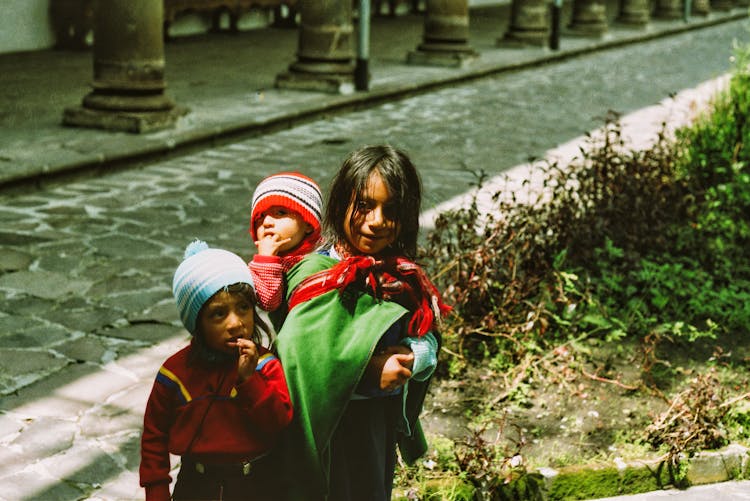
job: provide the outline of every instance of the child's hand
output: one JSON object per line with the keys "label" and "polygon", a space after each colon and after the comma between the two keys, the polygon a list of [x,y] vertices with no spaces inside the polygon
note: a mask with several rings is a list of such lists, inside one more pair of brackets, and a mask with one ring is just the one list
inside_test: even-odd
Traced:
{"label": "child's hand", "polygon": [[407,347],[398,345],[389,347],[382,353],[374,356],[371,362],[375,366],[372,368],[379,368],[379,388],[384,391],[393,391],[404,385],[408,381],[412,374],[411,370],[414,360],[414,355]]}
{"label": "child's hand", "polygon": [[237,340],[237,344],[239,352],[238,369],[238,375],[241,383],[243,382],[255,372],[259,357],[257,346],[253,341],[247,339],[241,338]]}
{"label": "child's hand", "polygon": [[285,244],[291,241],[291,238],[282,238],[275,234],[270,234],[255,242],[259,255],[268,256],[275,256],[279,252],[279,248]]}

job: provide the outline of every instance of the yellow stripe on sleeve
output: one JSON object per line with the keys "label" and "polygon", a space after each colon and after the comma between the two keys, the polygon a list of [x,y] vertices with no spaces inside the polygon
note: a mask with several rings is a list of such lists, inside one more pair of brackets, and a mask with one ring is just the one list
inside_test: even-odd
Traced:
{"label": "yellow stripe on sleeve", "polygon": [[185,402],[189,402],[193,399],[190,394],[186,388],[177,376],[169,370],[162,366],[159,370],[159,373],[177,385],[185,401]]}

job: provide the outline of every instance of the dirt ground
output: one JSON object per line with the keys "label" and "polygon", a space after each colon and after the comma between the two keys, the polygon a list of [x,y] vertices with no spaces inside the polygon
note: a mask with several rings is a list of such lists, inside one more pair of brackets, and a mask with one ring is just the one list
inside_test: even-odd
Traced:
{"label": "dirt ground", "polygon": [[664,451],[652,450],[645,441],[647,427],[669,409],[669,404],[701,374],[713,374],[721,387],[716,391],[727,401],[747,393],[750,348],[741,339],[675,344],[665,340],[655,345],[597,342],[585,345],[564,347],[532,366],[510,396],[506,396],[512,379],[512,374],[501,374],[488,367],[467,366],[461,375],[455,378],[438,377],[426,402],[422,422],[429,436],[444,436],[458,443],[471,443],[472,430],[484,430],[482,435],[487,442],[499,445],[507,457],[520,453],[529,468],[556,467],[604,462],[611,464],[616,457],[625,460],[655,458],[663,455]]}

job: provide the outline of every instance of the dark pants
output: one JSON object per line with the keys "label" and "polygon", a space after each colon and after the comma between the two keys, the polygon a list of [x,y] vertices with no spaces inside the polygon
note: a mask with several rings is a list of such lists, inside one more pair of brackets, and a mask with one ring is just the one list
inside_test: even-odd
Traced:
{"label": "dark pants", "polygon": [[328,501],[387,501],[391,499],[392,486],[396,461],[396,424],[399,417],[401,396],[350,401],[331,441],[330,496]]}
{"label": "dark pants", "polygon": [[183,458],[182,463],[173,492],[173,499],[183,501],[213,500],[218,501],[234,500],[269,501],[276,499],[274,487],[278,487],[275,476],[279,472],[273,471],[272,464],[263,458],[252,463],[246,474],[241,465],[237,464],[228,465],[206,464],[196,464],[193,460]]}

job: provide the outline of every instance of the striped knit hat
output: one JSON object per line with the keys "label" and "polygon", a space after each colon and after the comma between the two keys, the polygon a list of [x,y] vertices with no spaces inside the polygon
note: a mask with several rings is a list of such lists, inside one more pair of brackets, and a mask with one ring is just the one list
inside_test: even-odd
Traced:
{"label": "striped knit hat", "polygon": [[309,223],[313,229],[312,235],[317,236],[320,232],[322,207],[322,197],[320,189],[317,183],[311,179],[297,172],[282,172],[268,177],[259,183],[253,195],[252,201],[251,224],[250,230],[253,240],[257,240],[256,228],[261,214],[273,206],[281,206],[289,209],[299,214],[305,222]]}
{"label": "striped knit hat", "polygon": [[183,260],[176,270],[174,275],[172,288],[181,320],[186,328],[191,334],[195,333],[197,319],[202,306],[217,292],[226,287],[236,283],[246,283],[253,286],[253,280],[246,262],[236,254],[222,249],[210,248],[204,241],[196,240],[187,246]]}

